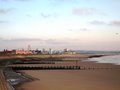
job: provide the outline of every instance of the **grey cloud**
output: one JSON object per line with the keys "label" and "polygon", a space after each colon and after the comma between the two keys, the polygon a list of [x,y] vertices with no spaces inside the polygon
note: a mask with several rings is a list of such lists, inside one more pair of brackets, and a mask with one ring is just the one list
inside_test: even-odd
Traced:
{"label": "grey cloud", "polygon": [[72,10],[72,14],[80,16],[81,15],[90,15],[96,13],[96,9],[92,8],[75,8]]}
{"label": "grey cloud", "polygon": [[69,29],[69,31],[89,31],[89,29],[85,28],[82,28],[78,29]]}
{"label": "grey cloud", "polygon": [[51,2],[57,3],[64,2],[76,2],[78,0],[51,0]]}
{"label": "grey cloud", "polygon": [[17,1],[25,2],[28,1],[32,1],[30,0],[14,0]]}
{"label": "grey cloud", "polygon": [[82,28],[80,29],[78,30],[80,31],[90,31],[86,28]]}
{"label": "grey cloud", "polygon": [[57,17],[59,15],[56,13],[49,14],[47,13],[41,13],[40,15],[44,18]]}
{"label": "grey cloud", "polygon": [[41,16],[45,18],[52,17],[50,16],[52,15],[48,14],[41,13]]}
{"label": "grey cloud", "polygon": [[28,17],[32,17],[33,16],[29,14],[25,15]]}
{"label": "grey cloud", "polygon": [[5,2],[10,0],[0,0],[1,1]]}
{"label": "grey cloud", "polygon": [[66,3],[77,3],[78,0],[50,0],[50,4],[53,5],[58,6],[56,5],[60,5]]}
{"label": "grey cloud", "polygon": [[69,44],[71,44],[67,41],[69,40],[64,40],[50,39],[45,39],[33,38],[29,39],[31,38],[24,38],[14,39],[10,39],[0,38],[0,45],[1,43],[0,48],[2,51],[4,48],[7,49],[5,48],[10,49],[15,49],[22,48],[27,49],[27,46],[30,45],[31,45],[32,50],[33,49],[40,48],[38,49],[47,48],[45,49],[50,48],[55,48],[53,49],[57,48],[56,49],[60,48],[64,47],[62,48],[68,47]]}
{"label": "grey cloud", "polygon": [[0,36],[0,40],[3,40],[2,36],[1,38]]}
{"label": "grey cloud", "polygon": [[52,1],[61,2],[69,2],[78,1],[76,0],[54,0]]}
{"label": "grey cloud", "polygon": [[13,11],[15,9],[11,8],[0,8],[0,14],[7,14]]}
{"label": "grey cloud", "polygon": [[21,41],[19,42],[24,41],[41,41],[43,39],[35,38],[20,38],[18,39],[11,39],[9,40],[8,38],[8,41],[19,41],[17,42]]}
{"label": "grey cloud", "polygon": [[0,20],[0,24],[7,23],[8,23],[8,21],[2,20]]}
{"label": "grey cloud", "polygon": [[53,44],[51,45],[55,44],[53,45],[58,44],[60,44],[58,45],[63,44],[68,44],[68,42],[60,40],[53,39],[49,39],[44,41],[48,44]]}
{"label": "grey cloud", "polygon": [[103,25],[116,26],[120,26],[120,20],[116,20],[107,22],[103,21],[96,21],[98,20],[90,22],[90,24],[97,25]]}
{"label": "grey cloud", "polygon": [[2,2],[14,1],[18,1],[23,2],[32,1],[30,0],[0,0]]}
{"label": "grey cloud", "polygon": [[109,24],[109,25],[120,26],[120,21],[111,21]]}
{"label": "grey cloud", "polygon": [[41,42],[47,44],[64,44],[68,42],[60,40],[52,39],[45,39],[47,40],[36,38],[26,38],[12,39],[5,39],[1,37],[0,36],[0,40],[10,42]]}
{"label": "grey cloud", "polygon": [[98,20],[90,22],[91,24],[100,25],[104,25],[108,23],[101,21],[96,21]]}

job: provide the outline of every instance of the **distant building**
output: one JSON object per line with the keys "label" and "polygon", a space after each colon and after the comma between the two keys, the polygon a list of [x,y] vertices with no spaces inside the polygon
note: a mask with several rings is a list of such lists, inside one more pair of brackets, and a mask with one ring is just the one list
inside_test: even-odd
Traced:
{"label": "distant building", "polygon": [[12,54],[12,51],[10,51],[6,49],[5,51],[5,48],[3,52],[2,50],[0,53],[0,55],[7,55]]}
{"label": "distant building", "polygon": [[69,51],[66,49],[68,48],[64,49],[64,53],[65,52]]}
{"label": "distant building", "polygon": [[13,50],[12,52],[15,54],[33,54],[32,51],[28,51],[23,49],[24,50]]}
{"label": "distant building", "polygon": [[38,50],[32,50],[32,53],[35,54],[42,54],[42,51],[37,49]]}
{"label": "distant building", "polygon": [[64,49],[63,54],[76,54],[76,52],[72,50],[70,50]]}
{"label": "distant building", "polygon": [[21,50],[10,50],[12,51],[5,49],[2,51],[0,51],[0,55],[5,55],[18,54],[33,54],[32,51],[28,51],[23,49]]}

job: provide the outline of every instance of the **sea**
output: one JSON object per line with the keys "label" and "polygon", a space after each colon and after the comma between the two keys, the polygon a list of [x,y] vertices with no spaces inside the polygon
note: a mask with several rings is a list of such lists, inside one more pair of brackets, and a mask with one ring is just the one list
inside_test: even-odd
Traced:
{"label": "sea", "polygon": [[92,61],[96,61],[98,63],[111,63],[116,65],[120,65],[120,51],[98,51],[88,50],[90,51],[86,50],[87,51],[83,50],[79,50],[75,51],[78,53],[82,53],[95,54],[108,55],[111,55],[109,56],[97,57],[93,58],[90,58],[87,60]]}
{"label": "sea", "polygon": [[116,65],[120,65],[120,55],[114,55],[110,56],[105,56],[97,58],[90,58],[87,60],[92,61],[96,61],[98,63],[111,63]]}

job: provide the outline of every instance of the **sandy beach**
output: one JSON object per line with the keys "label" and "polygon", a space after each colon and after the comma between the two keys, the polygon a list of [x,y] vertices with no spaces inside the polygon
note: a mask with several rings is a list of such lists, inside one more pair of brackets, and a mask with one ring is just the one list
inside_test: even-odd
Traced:
{"label": "sandy beach", "polygon": [[33,70],[20,71],[23,73],[37,79],[31,82],[27,82],[18,86],[17,89],[18,90],[120,90],[120,65],[107,64],[91,62],[87,61],[80,61],[79,64],[80,66],[87,67],[91,67],[102,68],[100,69],[96,69],[78,70],[39,70],[37,71],[38,70],[31,71]]}

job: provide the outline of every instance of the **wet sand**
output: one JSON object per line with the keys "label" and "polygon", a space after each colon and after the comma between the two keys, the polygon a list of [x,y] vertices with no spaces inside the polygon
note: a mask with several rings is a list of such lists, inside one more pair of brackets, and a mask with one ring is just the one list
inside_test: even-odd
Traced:
{"label": "wet sand", "polygon": [[[95,67],[104,68],[102,69],[98,69],[76,70],[39,70],[31,71],[33,70],[20,71],[35,78],[37,78],[38,79],[31,82],[28,82],[21,85],[16,89],[19,90],[120,90],[120,65],[104,64],[100,64],[93,62],[87,62],[81,61],[83,62],[79,62],[80,65],[84,67]],[[106,67],[110,69],[105,69]]]}

